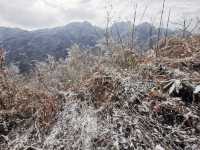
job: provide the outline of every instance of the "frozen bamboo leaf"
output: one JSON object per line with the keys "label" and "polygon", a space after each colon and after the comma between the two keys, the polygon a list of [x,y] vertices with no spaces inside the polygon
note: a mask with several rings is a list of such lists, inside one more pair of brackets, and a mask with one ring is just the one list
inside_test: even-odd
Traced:
{"label": "frozen bamboo leaf", "polygon": [[196,94],[200,93],[200,85],[199,85],[195,88],[194,93],[195,94]]}

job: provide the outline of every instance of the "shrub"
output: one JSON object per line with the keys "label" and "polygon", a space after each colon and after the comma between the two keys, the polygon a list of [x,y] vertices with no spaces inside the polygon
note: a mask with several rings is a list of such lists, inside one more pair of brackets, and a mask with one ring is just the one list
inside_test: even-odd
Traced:
{"label": "shrub", "polygon": [[137,65],[136,56],[133,51],[132,51],[128,49],[120,49],[118,50],[113,50],[112,59],[112,60],[116,67],[117,66],[118,66],[124,69],[134,69],[136,66]]}

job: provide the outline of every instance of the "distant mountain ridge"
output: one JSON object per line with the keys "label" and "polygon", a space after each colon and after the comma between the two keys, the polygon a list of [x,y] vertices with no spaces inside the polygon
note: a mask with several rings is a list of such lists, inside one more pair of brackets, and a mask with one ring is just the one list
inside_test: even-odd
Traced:
{"label": "distant mountain ridge", "polygon": [[0,28],[0,47],[6,49],[6,58],[8,64],[13,63],[25,67],[29,67],[31,61],[37,60],[38,61],[42,61],[46,59],[48,54],[58,58],[64,57],[68,54],[66,48],[70,47],[75,43],[85,47],[89,46],[93,46],[96,44],[97,40],[103,37],[102,33],[102,29],[97,27],[93,26],[87,22],[81,23],[72,23],[62,27],[58,27],[50,29],[46,29],[31,31],[26,31],[18,29],[8,28]]}
{"label": "distant mountain ridge", "polygon": [[[63,58],[67,56],[67,48],[70,48],[74,43],[86,48],[89,47],[94,47],[100,39],[104,38],[104,29],[94,26],[88,22],[75,22],[66,25],[66,26],[59,27],[48,29],[43,29],[31,31],[28,31],[16,28],[10,28],[0,27],[0,47],[6,49],[6,59],[8,64],[13,63],[18,65],[22,68],[29,68],[32,61],[44,61],[47,55],[51,55],[57,58]],[[137,26],[135,32],[135,39],[138,46],[142,48],[148,47],[149,39],[153,37],[157,34],[157,29],[152,25],[148,23],[144,23]],[[116,26],[119,31],[118,31],[124,40],[127,36],[129,34],[130,26],[128,22],[119,22],[112,25],[111,29],[113,37],[117,39],[118,35],[116,30]],[[150,28],[152,31],[150,36],[149,34]]]}

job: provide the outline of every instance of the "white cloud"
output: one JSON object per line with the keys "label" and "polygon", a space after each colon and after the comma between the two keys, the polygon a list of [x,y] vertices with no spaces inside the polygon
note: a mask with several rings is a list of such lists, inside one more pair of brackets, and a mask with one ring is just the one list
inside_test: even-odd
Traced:
{"label": "white cloud", "polygon": [[[153,21],[154,23],[158,23],[162,6],[162,0],[4,0],[0,0],[0,11],[1,9],[0,18],[0,26],[5,26],[20,27],[30,29],[49,27],[64,25],[70,22],[75,21],[87,20],[99,26],[104,26],[106,17],[105,12],[106,1],[108,1],[113,4],[112,15],[113,20],[128,20],[132,19],[133,14],[136,2],[138,6],[137,13],[137,19],[138,23],[142,21]],[[200,16],[200,0],[166,0],[166,12],[165,17],[166,19],[167,12],[170,8],[172,11],[172,15],[171,20],[174,21],[180,20],[184,17],[191,17]],[[144,8],[147,8],[145,15],[142,17],[144,13]]]}

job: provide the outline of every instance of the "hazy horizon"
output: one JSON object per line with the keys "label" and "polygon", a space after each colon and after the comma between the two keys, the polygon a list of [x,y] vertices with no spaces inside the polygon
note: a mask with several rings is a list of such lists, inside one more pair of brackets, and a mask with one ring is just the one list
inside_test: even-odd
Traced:
{"label": "hazy horizon", "polygon": [[[42,30],[51,29],[58,28],[62,27],[61,28],[68,25],[75,23],[88,23],[95,27],[99,28],[103,30],[107,27],[105,27],[96,25],[89,21],[85,20],[81,21],[74,21],[61,25],[51,27],[47,27],[39,28],[28,29],[21,27],[12,27],[4,26],[0,26],[0,28],[10,28],[23,30],[28,31],[33,31]],[[140,22],[140,23],[136,25],[139,26],[137,25],[147,24],[145,23],[149,24],[154,25],[150,23],[152,22],[143,21],[145,22]],[[123,20],[122,21],[114,22],[115,23],[129,23],[127,24],[131,23],[131,22]],[[173,30],[173,28],[168,28],[171,29]],[[165,28],[164,26],[163,28]]]}

